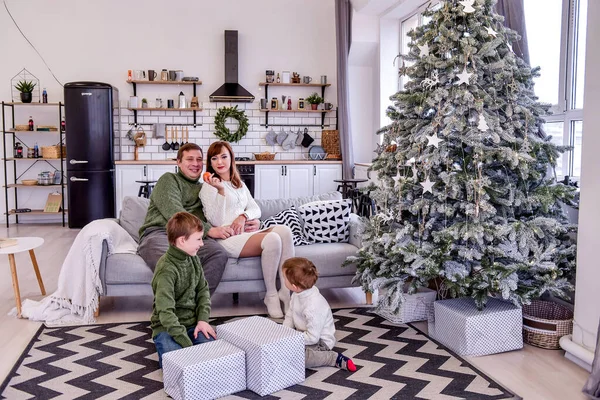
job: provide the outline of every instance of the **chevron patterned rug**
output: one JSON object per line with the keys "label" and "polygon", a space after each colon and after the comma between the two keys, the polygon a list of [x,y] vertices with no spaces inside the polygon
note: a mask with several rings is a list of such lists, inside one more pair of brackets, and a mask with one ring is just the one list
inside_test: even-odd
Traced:
{"label": "chevron patterned rug", "polygon": [[[512,393],[442,346],[433,341],[411,325],[395,325],[372,313],[370,308],[334,309],[338,338],[337,349],[353,359],[358,368],[357,372],[351,373],[331,367],[307,370],[305,382],[265,397],[269,399],[438,399],[520,399]],[[41,327],[0,388],[2,398],[10,399],[95,398],[161,399],[168,398],[163,389],[162,372],[158,367],[157,357],[148,322],[139,322],[54,328]],[[257,399],[261,397],[249,391],[243,391],[226,399]],[[211,323],[217,325],[241,317],[215,318]]]}

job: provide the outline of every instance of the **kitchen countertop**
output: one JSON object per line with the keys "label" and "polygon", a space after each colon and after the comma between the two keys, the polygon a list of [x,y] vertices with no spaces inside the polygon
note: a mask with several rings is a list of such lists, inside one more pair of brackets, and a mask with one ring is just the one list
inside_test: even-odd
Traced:
{"label": "kitchen countertop", "polygon": [[[340,160],[330,160],[332,161],[324,160],[284,160],[262,161],[237,161],[236,164],[239,165],[267,165],[271,164],[278,165],[303,164],[311,164],[309,165],[318,164],[340,164],[343,162]],[[132,160],[123,160],[115,161],[115,165],[175,165],[177,161],[173,160],[140,160],[136,161]]]}

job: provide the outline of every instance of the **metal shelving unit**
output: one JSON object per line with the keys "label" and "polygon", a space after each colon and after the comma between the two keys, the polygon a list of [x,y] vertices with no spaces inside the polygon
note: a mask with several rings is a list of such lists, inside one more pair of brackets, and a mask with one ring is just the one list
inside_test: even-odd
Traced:
{"label": "metal shelving unit", "polygon": [[[65,171],[64,163],[65,159],[62,152],[65,132],[60,132],[60,123],[64,114],[62,102],[56,103],[30,103],[2,102],[2,127],[3,149],[4,177],[5,204],[6,226],[9,227],[11,215],[15,217],[15,222],[19,224],[19,214],[15,210],[19,208],[19,190],[46,189],[59,189],[62,197],[61,204],[61,211],[57,212],[45,212],[42,210],[34,210],[21,214],[26,215],[61,215],[62,219],[62,226],[65,227],[65,219],[67,211],[64,206],[66,180],[64,175]],[[59,140],[60,158],[15,158],[7,154],[6,138],[7,134],[12,136],[12,148],[13,150],[17,141],[18,135],[24,136],[30,134],[58,134]],[[36,130],[32,131],[19,131],[15,129],[15,107],[56,107],[58,110],[58,124],[57,131]],[[56,172],[60,172],[61,179],[61,183],[57,185],[24,185],[16,182],[22,177],[38,162],[47,162]],[[15,209],[9,209],[9,190],[13,190]],[[13,171],[10,182],[7,167],[9,163],[12,163]],[[17,173],[18,167],[22,164],[27,164],[23,172]],[[10,126],[7,126],[7,112],[10,116]],[[59,167],[55,166],[52,162],[59,162]],[[25,143],[22,139],[18,141]]]}

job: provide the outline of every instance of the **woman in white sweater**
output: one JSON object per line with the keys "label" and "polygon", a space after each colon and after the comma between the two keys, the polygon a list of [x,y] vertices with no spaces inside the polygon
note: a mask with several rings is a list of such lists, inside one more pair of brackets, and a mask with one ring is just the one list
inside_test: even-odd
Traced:
{"label": "woman in white sweater", "polygon": [[292,234],[289,227],[280,225],[264,230],[258,230],[261,212],[245,184],[241,180],[235,162],[233,150],[228,142],[221,141],[211,144],[207,153],[207,172],[212,175],[203,178],[207,184],[202,185],[200,196],[205,216],[210,224],[214,226],[229,226],[233,231],[233,236],[218,241],[232,258],[237,258],[261,256],[262,271],[266,289],[266,294],[264,302],[267,307],[268,313],[272,318],[282,318],[283,314],[280,304],[280,299],[284,304],[284,310],[288,309],[290,297],[290,293],[283,283],[278,293],[276,286],[276,279],[279,271],[282,283],[281,267],[285,261],[295,255]]}

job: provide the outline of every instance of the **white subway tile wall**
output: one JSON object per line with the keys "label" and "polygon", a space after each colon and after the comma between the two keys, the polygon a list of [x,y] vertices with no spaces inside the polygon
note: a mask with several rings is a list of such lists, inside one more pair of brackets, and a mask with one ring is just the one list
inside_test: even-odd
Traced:
{"label": "white subway tile wall", "polygon": [[[321,144],[321,136],[322,128],[318,126],[308,126],[308,133],[314,140],[308,148],[299,145],[292,149],[286,151],[279,145],[271,146],[266,143],[265,136],[272,129],[276,134],[282,131],[287,132],[291,130],[304,132],[305,125],[321,124],[321,114],[300,112],[295,113],[279,112],[269,112],[269,122],[273,124],[290,124],[294,126],[281,127],[275,126],[267,128],[263,126],[265,122],[265,113],[258,110],[260,104],[256,101],[252,103],[205,103],[203,111],[198,111],[196,119],[198,126],[187,126],[189,133],[189,141],[197,144],[202,147],[205,152],[210,144],[219,140],[214,134],[214,117],[217,112],[217,108],[235,106],[245,111],[249,124],[248,132],[238,143],[231,143],[236,157],[248,157],[253,160],[253,154],[267,151],[276,153],[275,160],[302,160],[307,158],[310,146]],[[158,132],[156,137],[152,136],[154,129],[151,124],[193,124],[193,111],[177,111],[138,111],[138,122],[145,131],[147,135],[147,142],[145,146],[138,149],[138,160],[165,160],[175,158],[177,152],[173,150],[163,151],[162,146],[165,141],[164,132]],[[130,129],[138,130],[132,126],[134,119],[133,112],[124,107],[121,110],[121,128],[115,143],[117,158],[120,153],[120,160],[134,160],[134,149],[133,142],[125,137]],[[335,109],[325,115],[325,129],[335,129],[337,116]],[[237,123],[232,121],[227,127],[231,130],[237,129]],[[181,133],[181,127],[178,127],[178,142],[182,142]],[[169,134],[174,126],[168,126]],[[169,136],[169,143],[174,140]]]}

